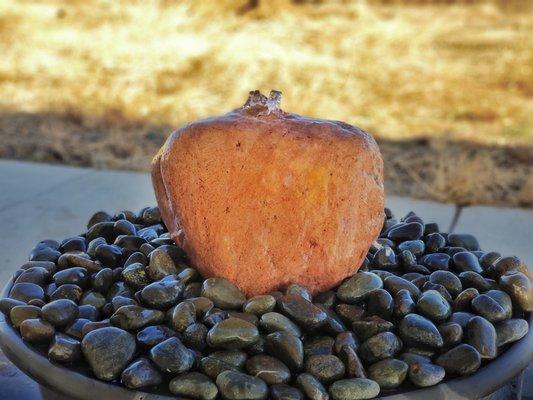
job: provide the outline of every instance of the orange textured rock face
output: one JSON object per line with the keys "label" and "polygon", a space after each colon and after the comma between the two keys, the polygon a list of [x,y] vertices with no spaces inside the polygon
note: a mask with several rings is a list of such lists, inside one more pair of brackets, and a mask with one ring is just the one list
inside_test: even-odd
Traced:
{"label": "orange textured rock face", "polygon": [[381,154],[373,138],[358,128],[341,122],[308,118],[279,110],[279,92],[273,92],[268,100],[257,92],[252,92],[246,106],[225,115],[188,124],[175,131],[155,157],[152,166],[152,180],[163,219],[177,244],[186,251],[191,262],[205,277],[223,277],[235,282],[248,297],[283,288],[292,283],[304,284],[314,293],[326,290],[336,285],[359,268],[372,242],[377,237],[382,226],[384,202]]}

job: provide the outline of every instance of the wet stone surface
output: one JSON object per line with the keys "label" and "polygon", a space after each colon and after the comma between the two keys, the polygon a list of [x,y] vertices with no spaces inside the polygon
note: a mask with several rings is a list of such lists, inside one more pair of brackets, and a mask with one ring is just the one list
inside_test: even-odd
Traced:
{"label": "wet stone surface", "polygon": [[520,319],[508,319],[510,320],[503,321],[495,325],[496,332],[497,346],[503,346],[509,343],[515,342],[523,337],[527,334],[529,327],[527,321]]}
{"label": "wet stone surface", "polygon": [[337,381],[330,386],[329,391],[332,400],[337,400],[370,399],[375,397],[379,394],[380,390],[378,383],[372,380],[363,378],[355,378],[351,379],[345,379]]}
{"label": "wet stone surface", "polygon": [[162,371],[168,373],[176,373],[176,374],[185,372],[191,369],[194,363],[195,359],[193,352],[189,349],[185,347],[179,339],[175,337],[171,337],[153,347],[150,351],[150,358],[157,366]]}
{"label": "wet stone surface", "polygon": [[482,317],[476,316],[467,323],[465,332],[466,342],[476,348],[482,359],[491,359],[496,357],[497,353],[497,340],[496,331],[493,325],[489,321]]}
{"label": "wet stone surface", "polygon": [[18,300],[22,302],[26,303],[34,299],[45,300],[45,297],[43,288],[33,283],[27,282],[23,282],[19,283],[15,283],[10,291],[9,297],[14,300]]}
{"label": "wet stone surface", "polygon": [[367,306],[367,315],[376,315],[382,318],[386,319],[390,319],[393,311],[394,305],[394,301],[392,295],[387,291],[382,289],[378,289],[372,293],[372,294],[369,298]]}
{"label": "wet stone surface", "polygon": [[469,271],[473,271],[478,273],[482,273],[483,271],[480,264],[478,259],[473,253],[464,251],[466,252],[459,252],[454,254],[453,259],[454,269],[459,272]]}
{"label": "wet stone surface", "polygon": [[408,364],[403,361],[392,358],[379,361],[371,365],[368,370],[369,378],[375,381],[383,389],[394,389],[401,385],[407,376],[408,368]]}
{"label": "wet stone surface", "polygon": [[214,382],[207,376],[198,372],[189,372],[176,377],[170,381],[169,388],[172,393],[176,395],[197,399],[208,400],[215,400],[218,394],[218,389]]}
{"label": "wet stone surface", "polygon": [[432,386],[437,384],[443,380],[445,376],[445,369],[438,365],[432,364],[428,362],[423,362],[419,363],[414,363],[409,366],[408,375],[410,380],[415,386],[420,387],[425,387]]}
{"label": "wet stone surface", "polygon": [[298,338],[290,334],[283,332],[275,332],[266,336],[266,349],[269,354],[278,358],[293,371],[298,371],[302,368],[304,360],[304,353],[302,341]]}
{"label": "wet stone surface", "polygon": [[393,332],[382,332],[371,337],[361,344],[360,353],[362,359],[370,363],[386,358],[392,357],[400,351],[402,347],[402,342]]}
{"label": "wet stone surface", "polygon": [[247,355],[244,351],[236,350],[227,350],[225,351],[216,351],[204,357],[200,361],[200,370],[205,374],[214,379],[221,373],[226,370],[239,371],[243,371],[245,363],[247,359]]}
{"label": "wet stone surface", "polygon": [[417,314],[409,314],[402,319],[399,325],[399,335],[406,344],[414,346],[424,346],[432,348],[438,348],[443,346],[443,340],[441,335],[436,326],[429,320]]}
{"label": "wet stone surface", "polygon": [[467,344],[460,344],[441,355],[436,359],[436,363],[445,369],[447,374],[458,375],[468,375],[473,373],[481,366],[481,357],[478,351],[474,347]]}
{"label": "wet stone surface", "polygon": [[471,310],[471,304],[473,299],[479,295],[479,291],[474,288],[467,288],[458,294],[453,301],[453,309],[456,311],[467,311]]}
{"label": "wet stone surface", "polygon": [[185,331],[188,326],[196,322],[197,315],[195,306],[193,302],[188,301],[184,301],[174,307],[169,313],[171,327],[175,330],[179,332]]}
{"label": "wet stone surface", "polygon": [[77,304],[71,300],[65,299],[61,299],[50,302],[42,307],[42,312],[43,318],[55,326],[65,326],[70,324],[77,318],[79,313]]}
{"label": "wet stone surface", "polygon": [[329,355],[333,354],[334,349],[333,349],[336,340],[329,336],[315,336],[305,341],[304,346],[304,356],[307,358],[313,355]]}
{"label": "wet stone surface", "polygon": [[229,400],[233,400],[248,399],[252,400],[259,399],[266,399],[268,395],[268,386],[262,379],[239,372],[233,371],[225,371],[218,375],[216,380],[216,384],[220,391],[223,397]]}
{"label": "wet stone surface", "polygon": [[81,343],[81,347],[84,355],[92,370],[96,377],[103,380],[110,381],[118,377],[122,372],[132,358],[135,353],[136,345],[134,336],[127,332],[121,329],[113,327],[108,327],[94,330],[86,334]]}
{"label": "wet stone surface", "polygon": [[23,283],[21,282],[33,283],[37,285],[42,287],[48,282],[50,277],[50,273],[47,269],[40,267],[32,267],[25,270],[19,275],[15,281],[15,283]]}
{"label": "wet stone surface", "polygon": [[448,302],[438,291],[434,290],[426,290],[420,297],[417,303],[416,308],[420,314],[433,321],[444,321],[451,315],[452,309]]}
{"label": "wet stone surface", "polygon": [[464,329],[465,329],[467,324],[472,318],[476,316],[477,315],[469,312],[457,311],[459,312],[454,312],[451,316],[449,320],[449,322],[453,322],[458,324]]}
{"label": "wet stone surface", "polygon": [[328,400],[328,393],[325,387],[321,384],[319,380],[311,374],[307,373],[303,373],[297,376],[296,383],[301,390],[307,398],[314,400]]}
{"label": "wet stone surface", "polygon": [[366,298],[375,290],[383,287],[383,281],[376,275],[369,272],[361,272],[348,279],[339,288],[337,292],[337,297],[342,301],[349,303],[354,303],[362,300]]}
{"label": "wet stone surface", "polygon": [[23,305],[19,305],[12,307],[9,316],[9,317],[14,328],[19,328],[20,326],[25,320],[30,319],[40,318],[42,314],[41,310],[38,306],[27,305],[23,303]]}
{"label": "wet stone surface", "polygon": [[182,333],[182,339],[185,345],[190,348],[199,351],[203,351],[207,346],[207,337],[208,329],[205,324],[199,323],[193,323],[186,328]]}
{"label": "wet stone surface", "polygon": [[66,367],[85,365],[91,376],[139,391],[165,388],[178,398],[203,399],[282,399],[341,400],[366,399],[408,388],[432,386],[455,377],[473,374],[527,334],[529,329],[524,312],[532,308],[531,282],[520,258],[483,251],[473,235],[439,232],[437,224],[427,224],[413,212],[396,219],[387,209],[382,232],[370,247],[360,271],[324,293],[310,293],[306,287],[291,282],[275,291],[247,299],[235,284],[221,278],[204,279],[188,261],[185,252],[173,244],[156,207],[148,207],[137,212],[123,211],[114,215],[99,211],[89,220],[88,231],[61,241],[43,240],[30,250],[29,261],[18,267],[8,297],[0,300],[0,310],[22,339]]}
{"label": "wet stone surface", "polygon": [[275,384],[270,386],[270,394],[273,400],[304,400],[303,394],[300,390],[296,388],[289,385],[283,384]]}
{"label": "wet stone surface", "polygon": [[157,325],[164,321],[165,316],[162,311],[145,308],[134,305],[126,305],[121,307],[111,316],[110,321],[113,325],[126,330],[136,330],[148,325]]}
{"label": "wet stone surface", "polygon": [[273,311],[276,305],[276,300],[273,296],[269,295],[259,295],[261,296],[256,296],[250,299],[244,304],[243,309],[244,312],[251,313],[260,316]]}
{"label": "wet stone surface", "polygon": [[360,340],[366,340],[371,337],[379,333],[393,330],[394,326],[392,322],[385,320],[377,316],[370,316],[358,321],[353,321],[352,328],[354,332]]}
{"label": "wet stone surface", "polygon": [[69,363],[77,361],[81,359],[82,355],[81,346],[79,341],[65,334],[57,333],[54,338],[50,345],[48,352],[48,357],[54,361],[58,362]]}
{"label": "wet stone surface", "polygon": [[434,271],[429,277],[429,282],[436,284],[439,284],[445,287],[452,297],[456,296],[463,290],[461,281],[458,276],[448,271]]}
{"label": "wet stone surface", "polygon": [[144,287],[141,292],[141,298],[144,304],[152,308],[161,309],[166,310],[177,302],[184,289],[184,285],[177,281],[178,280],[163,280],[152,283]]}
{"label": "wet stone surface", "polygon": [[501,276],[499,283],[502,289],[507,292],[518,306],[518,308],[524,311],[533,308],[533,289],[531,281],[526,275],[520,272],[511,272]]}
{"label": "wet stone surface", "polygon": [[232,317],[221,321],[216,324],[209,331],[207,335],[207,343],[214,348],[221,348],[230,350],[244,348],[252,345],[259,340],[259,331],[255,325],[242,319]]}
{"label": "wet stone surface", "polygon": [[305,364],[305,371],[311,374],[324,384],[330,383],[343,377],[345,372],[345,367],[343,362],[337,357],[333,355],[312,355],[307,358]]}
{"label": "wet stone surface", "polygon": [[345,331],[338,334],[335,339],[334,344],[334,349],[336,353],[340,352],[342,348],[346,346],[355,350],[359,350],[360,343],[358,338],[353,332],[349,331]]}
{"label": "wet stone surface", "polygon": [[55,329],[51,324],[44,320],[40,318],[34,319],[28,319],[23,321],[20,326],[20,331],[22,338],[26,341],[30,343],[45,344],[49,343],[53,338],[55,333]]}
{"label": "wet stone surface", "polygon": [[131,389],[139,389],[141,388],[159,385],[163,380],[162,376],[155,366],[146,358],[140,358],[129,365],[121,374],[121,382],[127,387]]}
{"label": "wet stone surface", "polygon": [[208,298],[213,301],[213,302],[216,307],[232,309],[237,309],[241,308],[246,300],[245,296],[242,293],[233,283],[221,278],[210,278],[205,280],[202,286],[202,296]]}
{"label": "wet stone surface", "polygon": [[439,333],[440,333],[443,339],[444,347],[449,348],[454,346],[462,342],[463,338],[463,328],[459,324],[452,322],[447,322],[438,326]]}
{"label": "wet stone surface", "polygon": [[491,290],[477,296],[471,301],[471,307],[474,312],[490,321],[494,323],[508,319],[512,317],[512,302],[510,296],[503,291],[495,290]]}
{"label": "wet stone surface", "polygon": [[420,294],[419,288],[413,283],[409,281],[398,276],[390,276],[384,279],[384,283],[385,287],[391,294],[395,295],[398,291],[403,290],[407,290],[411,295],[416,300]]}
{"label": "wet stone surface", "polygon": [[269,333],[280,331],[288,333],[293,335],[297,337],[301,337],[301,330],[297,324],[285,316],[281,314],[274,312],[268,312],[270,313],[263,314],[259,322],[259,326]]}
{"label": "wet stone surface", "polygon": [[291,380],[291,373],[287,366],[281,362],[281,361],[274,357],[266,355],[257,355],[248,359],[246,363],[246,370],[248,374],[260,378],[268,384],[287,383]]}
{"label": "wet stone surface", "polygon": [[308,300],[298,295],[288,295],[280,298],[277,302],[280,309],[283,313],[305,329],[307,329],[311,331],[321,326],[326,322],[327,314],[321,309],[313,304]]}
{"label": "wet stone surface", "polygon": [[83,338],[82,330],[85,325],[91,322],[89,319],[83,318],[79,318],[75,320],[71,324],[64,329],[64,333],[71,337],[75,339],[80,340]]}
{"label": "wet stone surface", "polygon": [[164,325],[151,325],[139,331],[136,336],[137,341],[139,344],[150,348],[176,335],[176,332]]}

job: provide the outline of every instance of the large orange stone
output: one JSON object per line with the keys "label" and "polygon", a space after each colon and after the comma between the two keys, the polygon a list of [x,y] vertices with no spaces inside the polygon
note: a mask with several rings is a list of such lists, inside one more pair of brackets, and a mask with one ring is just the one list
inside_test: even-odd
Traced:
{"label": "large orange stone", "polygon": [[248,296],[281,289],[291,283],[306,285],[313,293],[330,289],[358,270],[372,242],[379,234],[383,221],[384,198],[381,155],[374,139],[361,129],[342,122],[310,118],[284,112],[278,108],[280,92],[273,92],[268,100],[257,92],[253,92],[246,105],[225,115],[187,124],[174,132],[154,158],[152,168],[152,180],[163,219],[176,243],[186,251],[191,263],[206,277],[224,277],[235,283]]}

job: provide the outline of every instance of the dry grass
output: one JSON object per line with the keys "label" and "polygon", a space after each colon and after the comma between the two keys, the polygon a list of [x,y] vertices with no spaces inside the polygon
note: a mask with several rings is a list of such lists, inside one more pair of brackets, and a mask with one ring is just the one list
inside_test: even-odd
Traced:
{"label": "dry grass", "polygon": [[[344,1],[325,0],[320,4],[295,4],[287,0],[263,1],[258,9],[239,15],[243,0],[193,1],[161,1],[4,0],[0,5],[0,119],[2,136],[1,155],[115,167],[142,169],[170,127],[240,106],[248,90],[277,88],[284,92],[283,108],[299,113],[343,120],[367,128],[382,141],[394,192],[464,203],[477,202],[533,205],[530,151],[517,160],[509,159],[507,149],[533,145],[533,6],[527,1],[438,4]],[[492,184],[497,175],[505,196],[476,192]],[[389,153],[387,142],[407,141],[400,150]],[[415,145],[413,138],[427,138],[440,145]],[[416,150],[423,161],[401,156]],[[481,148],[473,157],[463,151],[465,147],[476,150],[476,143]],[[448,140],[475,143],[463,146],[448,145]],[[417,170],[419,164],[433,169],[429,175]],[[506,146],[501,151],[491,146]]]}

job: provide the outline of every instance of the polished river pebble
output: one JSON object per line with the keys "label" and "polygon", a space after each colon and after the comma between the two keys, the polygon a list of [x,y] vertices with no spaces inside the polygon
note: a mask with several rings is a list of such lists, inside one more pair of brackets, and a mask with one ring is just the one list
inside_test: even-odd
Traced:
{"label": "polished river pebble", "polygon": [[146,207],[139,212],[123,211],[115,215],[101,211],[90,217],[86,232],[61,241],[43,240],[29,251],[29,260],[16,271],[8,297],[0,299],[0,310],[25,341],[47,351],[48,359],[66,366],[84,366],[99,380],[116,382],[132,390],[162,390],[179,398],[206,400],[225,399],[344,400],[369,399],[405,388],[434,386],[446,379],[473,374],[527,334],[529,327],[524,315],[533,305],[531,281],[525,266],[517,257],[482,251],[476,238],[470,234],[440,232],[436,223],[426,223],[413,212],[398,220],[386,208],[382,231],[367,253],[360,271],[326,292],[313,295],[297,282],[277,291],[247,299],[235,284],[214,276],[204,280],[171,239],[156,207]]}

